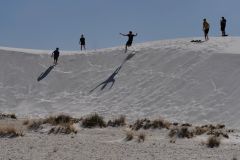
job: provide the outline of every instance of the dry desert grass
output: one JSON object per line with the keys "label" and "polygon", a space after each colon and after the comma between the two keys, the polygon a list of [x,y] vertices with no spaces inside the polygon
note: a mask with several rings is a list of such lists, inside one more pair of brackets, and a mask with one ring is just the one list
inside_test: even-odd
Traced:
{"label": "dry desert grass", "polygon": [[12,138],[20,136],[24,136],[23,135],[22,131],[21,131],[17,129],[13,126],[0,126],[0,137],[5,138]]}
{"label": "dry desert grass", "polygon": [[82,127],[86,128],[101,127],[99,128],[106,127],[106,121],[105,123],[104,118],[96,113],[89,115],[85,118],[83,118],[82,123]]}

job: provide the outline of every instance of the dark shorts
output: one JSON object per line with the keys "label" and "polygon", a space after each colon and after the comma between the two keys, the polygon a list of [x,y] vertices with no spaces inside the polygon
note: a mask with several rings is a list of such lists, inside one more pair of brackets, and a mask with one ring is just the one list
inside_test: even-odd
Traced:
{"label": "dark shorts", "polygon": [[85,45],[85,42],[81,42],[81,45]]}
{"label": "dark shorts", "polygon": [[58,60],[58,58],[59,56],[54,55],[54,60]]}
{"label": "dark shorts", "polygon": [[127,41],[126,46],[131,46],[132,45],[132,41]]}
{"label": "dark shorts", "polygon": [[225,31],[225,27],[223,25],[221,28],[221,31]]}
{"label": "dark shorts", "polygon": [[208,34],[209,30],[210,29],[205,29],[204,32],[206,34]]}

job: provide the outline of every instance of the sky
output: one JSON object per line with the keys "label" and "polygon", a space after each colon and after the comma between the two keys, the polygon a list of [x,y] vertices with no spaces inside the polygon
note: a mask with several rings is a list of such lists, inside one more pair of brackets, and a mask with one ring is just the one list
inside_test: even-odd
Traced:
{"label": "sky", "polygon": [[62,50],[79,50],[79,39],[81,34],[85,34],[87,49],[96,49],[124,45],[127,39],[118,33],[127,33],[131,30],[134,33],[138,33],[138,36],[134,38],[134,43],[139,43],[156,40],[203,36],[202,27],[202,19],[206,18],[211,25],[209,36],[220,36],[219,20],[223,15],[227,20],[227,25],[226,32],[232,36],[240,36],[240,12],[239,8],[240,4],[240,0],[0,0],[0,46],[14,47],[19,48],[44,49],[51,50],[58,47]]}

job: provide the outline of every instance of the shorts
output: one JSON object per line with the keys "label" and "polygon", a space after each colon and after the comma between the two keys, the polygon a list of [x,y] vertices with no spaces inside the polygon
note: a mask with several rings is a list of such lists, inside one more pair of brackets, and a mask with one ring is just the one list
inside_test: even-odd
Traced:
{"label": "shorts", "polygon": [[221,26],[221,31],[225,31],[225,27],[223,26]]}
{"label": "shorts", "polygon": [[54,56],[54,60],[58,60],[58,57],[60,56]]}
{"label": "shorts", "polygon": [[126,46],[131,46],[132,45],[132,41],[127,41]]}
{"label": "shorts", "polygon": [[207,33],[208,35],[209,29],[205,29],[204,32],[207,36]]}

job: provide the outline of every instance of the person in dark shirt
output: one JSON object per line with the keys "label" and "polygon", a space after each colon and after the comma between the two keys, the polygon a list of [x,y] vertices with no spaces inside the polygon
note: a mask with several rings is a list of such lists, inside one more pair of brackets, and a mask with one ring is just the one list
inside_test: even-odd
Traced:
{"label": "person in dark shirt", "polygon": [[54,59],[54,63],[52,64],[56,65],[58,60],[59,55],[60,53],[59,52],[59,48],[56,48],[56,50],[52,52],[52,56]]}
{"label": "person in dark shirt", "polygon": [[85,39],[83,34],[82,33],[79,43],[81,47],[81,52],[84,47],[84,50],[86,50],[85,45]]}
{"label": "person in dark shirt", "polygon": [[220,25],[222,33],[222,36],[227,36],[225,32],[226,24],[226,20],[223,16],[222,19],[220,21]]}
{"label": "person in dark shirt", "polygon": [[124,36],[128,36],[128,41],[126,43],[125,50],[125,54],[127,52],[127,48],[131,46],[133,41],[133,37],[138,35],[136,34],[138,33],[134,34],[131,32],[133,31],[129,31],[129,32],[130,33],[126,34],[119,33]]}

